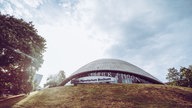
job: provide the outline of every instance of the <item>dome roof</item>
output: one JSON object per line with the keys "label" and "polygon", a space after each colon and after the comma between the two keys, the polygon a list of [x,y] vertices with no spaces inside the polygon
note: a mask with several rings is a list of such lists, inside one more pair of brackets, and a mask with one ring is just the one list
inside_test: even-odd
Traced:
{"label": "dome roof", "polygon": [[140,68],[134,65],[124,61],[116,59],[98,59],[100,60],[96,60],[85,65],[76,71],[71,75],[74,75],[80,73],[91,71],[109,70],[114,71],[121,71],[129,73],[138,75],[146,77],[157,81],[160,82],[159,80],[148,73]]}
{"label": "dome roof", "polygon": [[117,71],[122,72],[130,74],[133,74],[137,76],[143,77],[154,82],[162,84],[161,80],[160,82],[159,80],[148,73],[140,68],[134,65],[124,61],[116,59],[98,59],[100,60],[96,60],[85,65],[80,68],[76,71],[69,77],[70,79],[75,76],[79,74],[86,73],[86,72],[101,71],[114,71],[112,72]]}

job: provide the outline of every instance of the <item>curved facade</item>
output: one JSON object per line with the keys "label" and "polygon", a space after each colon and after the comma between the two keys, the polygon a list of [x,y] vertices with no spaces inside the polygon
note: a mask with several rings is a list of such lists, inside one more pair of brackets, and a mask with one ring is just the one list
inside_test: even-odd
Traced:
{"label": "curved facade", "polygon": [[63,81],[61,85],[64,85],[69,82],[72,83],[130,83],[128,84],[135,83],[148,83],[157,84],[161,84],[163,83],[156,78],[151,75],[140,68],[134,65],[124,61],[115,59],[98,59],[100,60],[96,60],[85,65],[76,71],[68,78]]}

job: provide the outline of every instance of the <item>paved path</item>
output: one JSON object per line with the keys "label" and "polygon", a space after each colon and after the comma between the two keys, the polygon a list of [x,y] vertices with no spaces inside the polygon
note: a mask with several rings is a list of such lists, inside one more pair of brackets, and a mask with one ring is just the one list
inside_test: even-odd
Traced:
{"label": "paved path", "polygon": [[0,103],[4,101],[8,101],[7,100],[16,98],[25,96],[25,94],[21,94],[17,95],[14,95],[8,96],[4,98],[0,99]]}
{"label": "paved path", "polygon": [[13,105],[26,97],[26,95],[25,94],[21,94],[19,95],[9,96],[5,98],[0,100],[0,108],[12,108]]}
{"label": "paved path", "polygon": [[24,102],[30,97],[36,94],[38,91],[34,91],[36,92],[32,92],[28,95],[23,94],[10,96],[0,99],[0,108],[21,108],[20,105],[20,104]]}
{"label": "paved path", "polygon": [[25,108],[21,105],[26,102],[28,102],[26,101],[37,93],[39,92],[37,91],[33,91],[35,92],[31,92],[28,96],[27,94],[27,97],[18,102],[14,105],[13,104],[12,108]]}

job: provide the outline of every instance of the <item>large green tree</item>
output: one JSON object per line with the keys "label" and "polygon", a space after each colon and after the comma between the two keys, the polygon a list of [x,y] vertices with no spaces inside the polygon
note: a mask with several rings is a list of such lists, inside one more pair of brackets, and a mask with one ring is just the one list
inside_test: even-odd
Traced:
{"label": "large green tree", "polygon": [[18,19],[13,16],[7,15],[2,15],[0,12],[0,88],[3,89],[9,89],[12,93],[17,94],[21,92],[26,92],[30,90],[33,76],[35,73],[41,66],[43,62],[43,53],[45,49],[46,42],[44,38],[37,34],[37,31],[32,23],[33,22],[26,22],[22,19]]}

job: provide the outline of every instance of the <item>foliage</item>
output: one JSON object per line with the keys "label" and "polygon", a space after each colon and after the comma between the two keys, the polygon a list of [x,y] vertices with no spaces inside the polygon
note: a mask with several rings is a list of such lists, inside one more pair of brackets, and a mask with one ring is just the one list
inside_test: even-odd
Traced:
{"label": "foliage", "polygon": [[48,86],[49,87],[56,87],[57,86],[66,78],[65,73],[62,69],[58,74],[54,75],[50,75],[47,79],[47,81],[45,85],[44,83],[44,87]]}
{"label": "foliage", "polygon": [[170,81],[176,81],[180,79],[180,74],[177,69],[176,70],[173,66],[173,68],[170,68],[168,69],[169,73],[167,75],[166,79],[168,79]]}
{"label": "foliage", "polygon": [[38,35],[36,30],[31,22],[28,23],[21,19],[14,18],[14,16],[6,15],[2,15],[0,12],[0,82],[0,91],[3,89],[9,89],[12,93],[17,94],[21,92],[28,92],[31,88],[32,87],[31,83],[36,70],[37,71],[40,67],[43,62],[43,56],[42,54],[45,50],[45,39]]}
{"label": "foliage", "polygon": [[177,85],[177,81],[181,80],[180,79],[180,74],[177,69],[176,70],[173,66],[173,68],[170,68],[168,69],[168,73],[166,78],[167,80],[168,78],[169,82],[173,82],[171,84],[173,85]]}
{"label": "foliage", "polygon": [[181,81],[182,79],[185,80],[185,83],[183,83],[189,87],[192,87],[192,66],[187,67],[189,68],[182,67],[180,68],[181,76]]}
{"label": "foliage", "polygon": [[45,85],[44,83],[44,87],[56,87],[57,86],[56,77],[54,75],[50,75],[47,79]]}
{"label": "foliage", "polygon": [[187,67],[189,68],[184,67],[180,67],[180,70],[179,71],[173,67],[174,68],[170,68],[169,67],[168,72],[166,79],[170,80],[169,81],[168,84],[173,85],[175,85],[187,87],[192,87],[192,66]]}
{"label": "foliage", "polygon": [[66,73],[62,70],[58,73],[57,78],[57,82],[56,80],[58,86],[66,77],[65,74]]}

